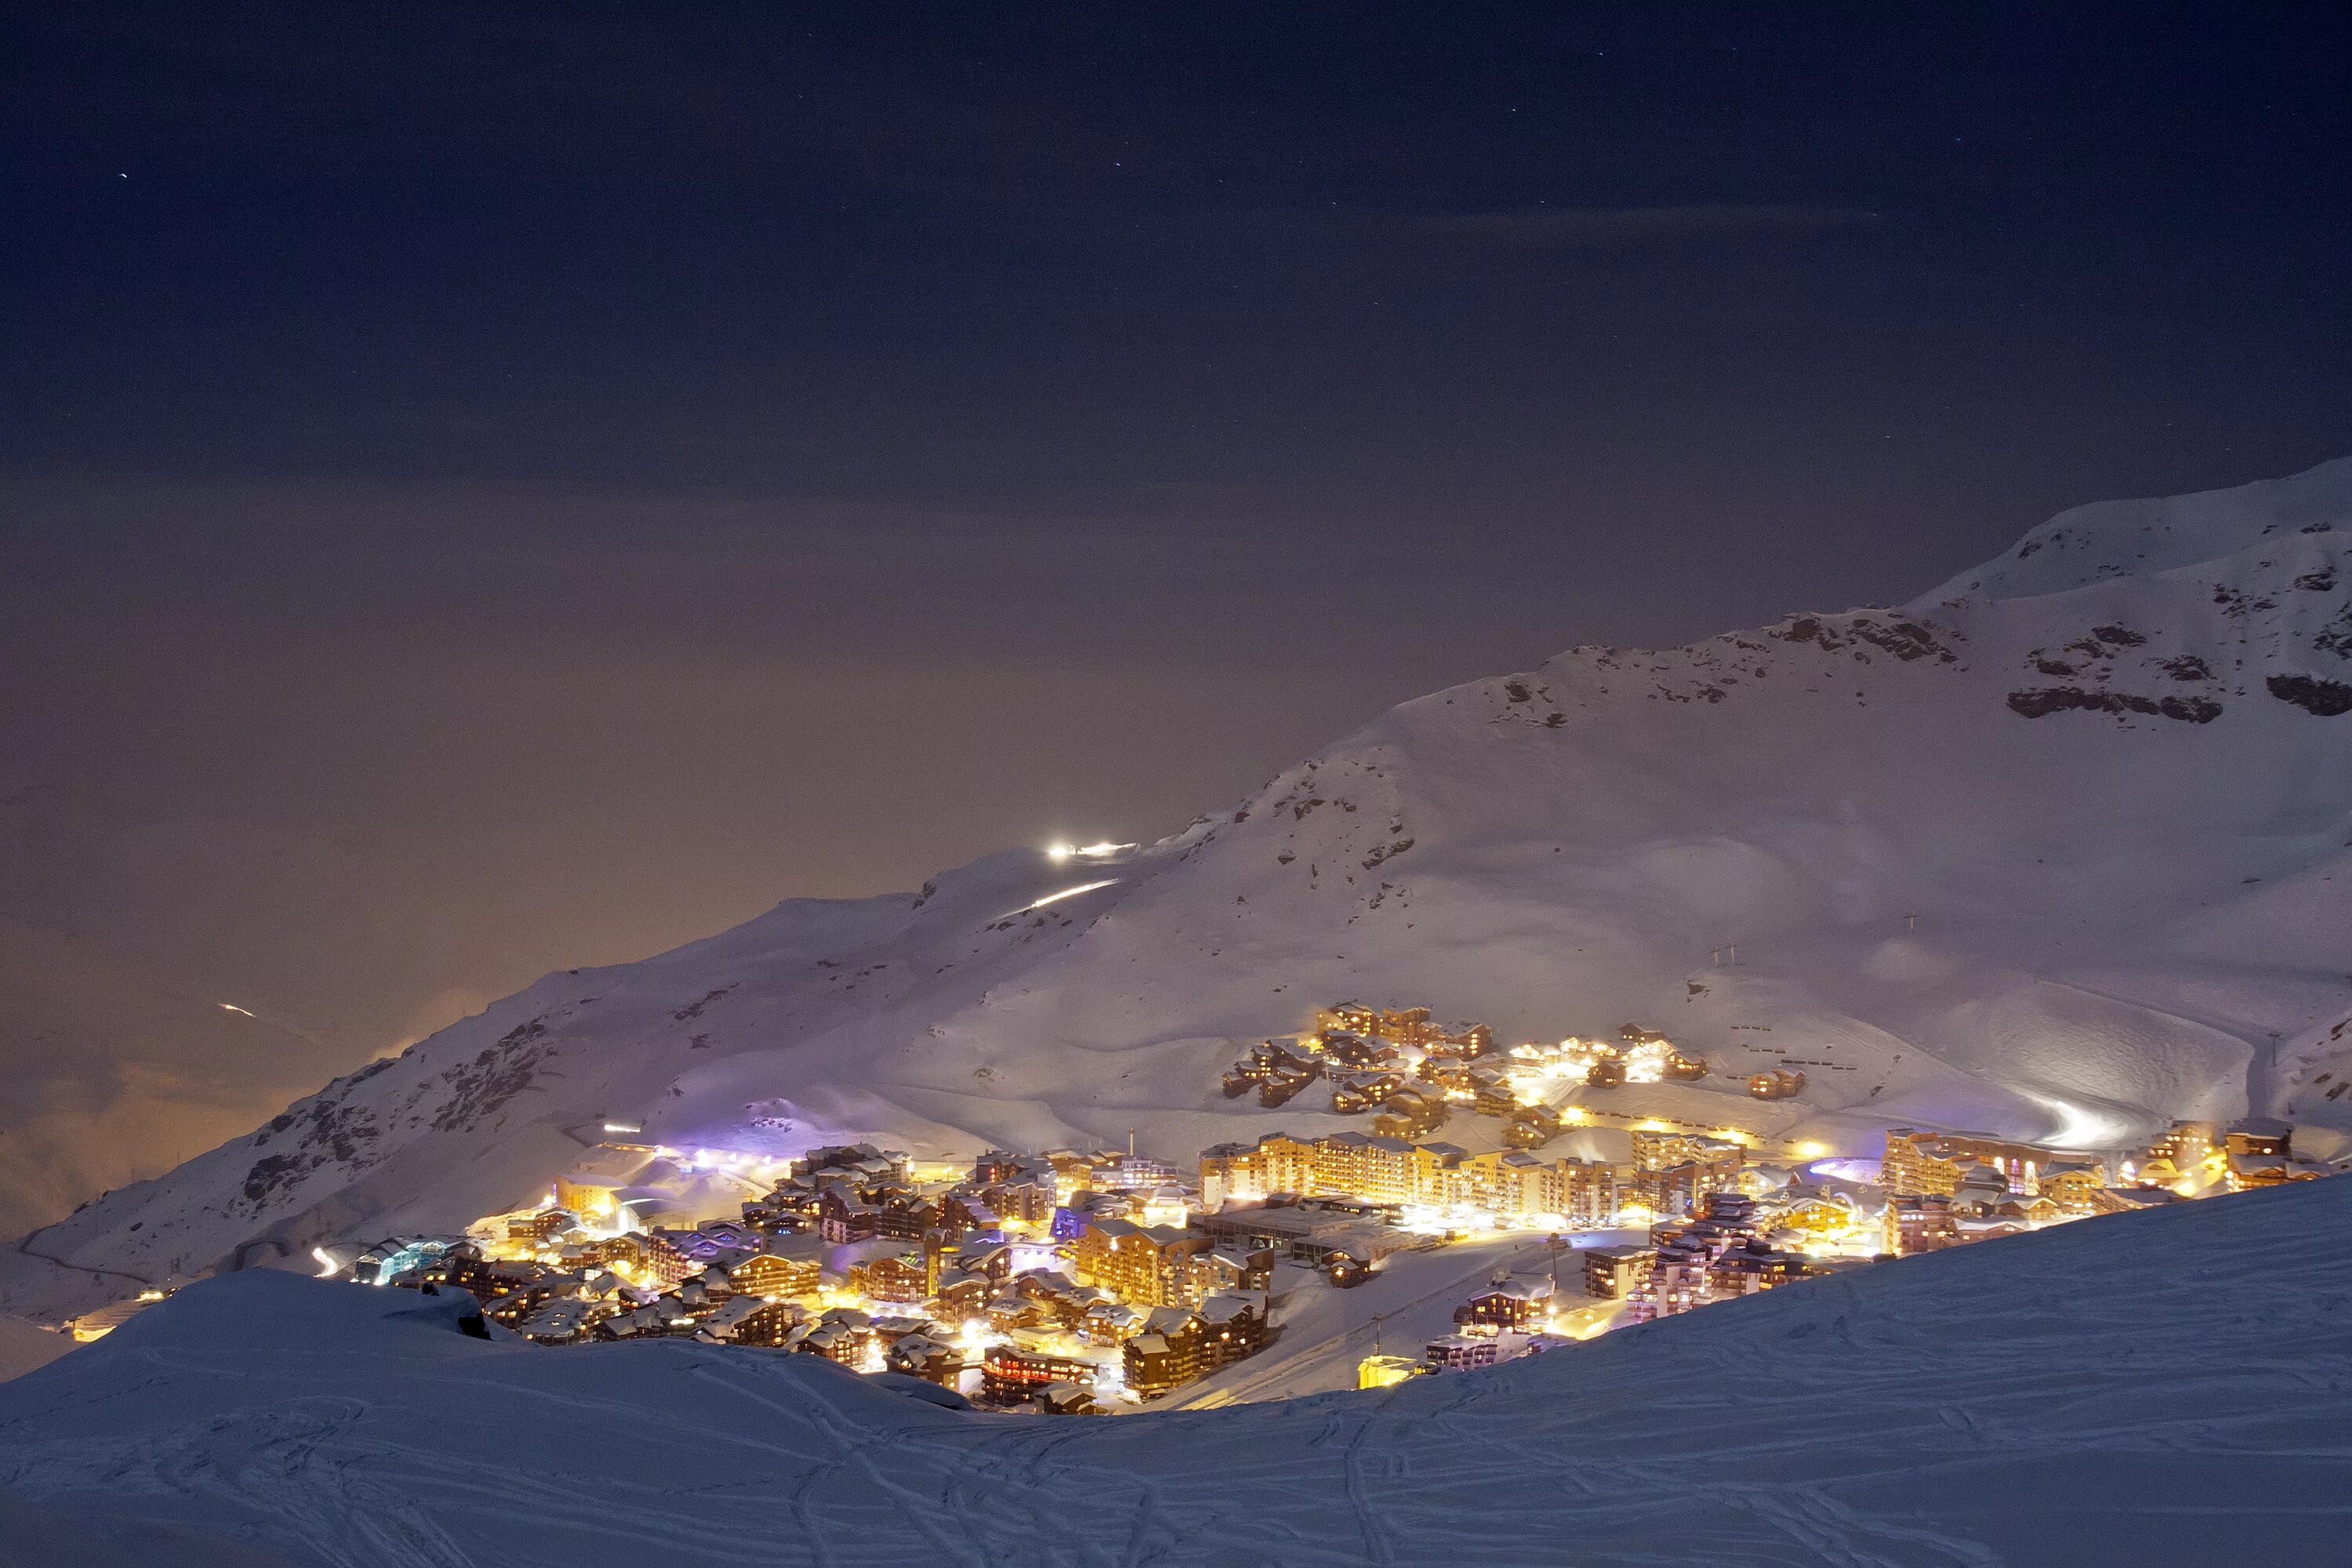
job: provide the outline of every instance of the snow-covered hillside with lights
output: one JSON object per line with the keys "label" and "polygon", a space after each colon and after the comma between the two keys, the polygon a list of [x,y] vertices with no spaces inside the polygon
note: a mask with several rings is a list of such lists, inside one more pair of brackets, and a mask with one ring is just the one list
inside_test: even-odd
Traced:
{"label": "snow-covered hillside with lights", "polygon": [[[1338,1128],[1321,1085],[1277,1111],[1219,1094],[1219,1072],[1256,1038],[1302,1028],[1316,1006],[1348,997],[1488,1022],[1507,1039],[1659,1027],[1712,1066],[1704,1081],[1576,1091],[1596,1106],[1875,1152],[1884,1125],[1913,1121],[2086,1147],[2123,1147],[2172,1118],[2281,1113],[2304,1125],[2352,1126],[2352,461],[2285,479],[2179,500],[2084,507],[2035,530],[2013,552],[1899,608],[1803,616],[1664,653],[1594,647],[1404,703],[1227,809],[1158,843],[1012,850],[943,874],[919,892],[850,902],[790,902],[733,931],[635,964],[560,973],[295,1105],[263,1129],[40,1231],[0,1265],[0,1305],[50,1315],[162,1280],[403,1230],[446,1230],[535,1197],[619,1122],[679,1149],[784,1152],[830,1140],[873,1139],[928,1156],[1125,1142],[1181,1163],[1216,1141]],[[1748,1075],[1786,1066],[1807,1075],[1801,1096],[1766,1104],[1744,1093]],[[1492,1147],[1494,1122],[1458,1115],[1442,1136]]]}
{"label": "snow-covered hillside with lights", "polygon": [[2341,1306],[2352,1290],[2352,1180],[2337,1179],[2079,1223],[1798,1284],[1483,1371],[1282,1403],[1097,1420],[940,1410],[810,1355],[667,1341],[561,1351],[463,1336],[438,1299],[257,1271],[198,1285],[89,1348],[0,1389],[0,1530],[33,1514],[79,1562],[405,1568],[490,1563],[532,1568],[636,1558],[673,1564],[1141,1563],[1908,1564],[1923,1568],[2063,1568],[2158,1562],[2339,1563],[2352,1519],[2352,1465],[2340,1438],[2352,1368]]}

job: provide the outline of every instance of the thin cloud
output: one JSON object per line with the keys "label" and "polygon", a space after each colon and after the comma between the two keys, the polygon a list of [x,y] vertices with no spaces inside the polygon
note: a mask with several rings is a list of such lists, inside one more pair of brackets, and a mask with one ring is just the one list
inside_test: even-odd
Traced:
{"label": "thin cloud", "polygon": [[1868,210],[1814,204],[1696,204],[1629,208],[1540,208],[1421,217],[1411,221],[1418,231],[1503,248],[1544,250],[1751,233],[1816,231],[1859,226],[1879,222],[1881,215]]}

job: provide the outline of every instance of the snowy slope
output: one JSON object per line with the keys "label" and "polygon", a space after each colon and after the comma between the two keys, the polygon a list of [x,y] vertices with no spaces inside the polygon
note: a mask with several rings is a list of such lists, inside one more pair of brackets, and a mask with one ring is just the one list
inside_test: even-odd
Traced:
{"label": "snowy slope", "polygon": [[534,1568],[639,1558],[677,1564],[1123,1563],[1885,1564],[2031,1568],[2174,1562],[2339,1563],[2352,1520],[2352,1460],[2341,1440],[2352,1363],[2341,1317],[2352,1283],[2352,1179],[2084,1222],[1798,1285],[1477,1373],[1285,1403],[1104,1420],[983,1415],[918,1405],[812,1357],[670,1342],[561,1351],[463,1338],[417,1298],[257,1271],[201,1284],[56,1366],[0,1387],[0,1489],[55,1512],[200,1531],[302,1563],[360,1568],[496,1563]]}
{"label": "snowy slope", "polygon": [[[2352,1097],[2326,1098],[2352,1070],[2352,459],[2284,480],[2182,500],[2088,507],[2053,521],[2010,554],[1905,607],[1805,616],[1664,653],[1580,647],[1534,669],[1409,701],[1177,837],[1087,858],[1012,850],[941,876],[918,894],[782,906],[731,931],[639,963],[554,975],[158,1180],[110,1194],[0,1260],[0,1308],[39,1315],[123,1294],[127,1281],[264,1260],[399,1227],[446,1229],[537,1194],[615,1117],[671,1145],[789,1151],[831,1137],[874,1137],[928,1153],[1123,1140],[1179,1160],[1221,1139],[1333,1127],[1316,1091],[1276,1113],[1218,1096],[1217,1070],[1252,1038],[1298,1028],[1315,1005],[1347,996],[1487,1020],[1508,1037],[1555,1038],[1639,1020],[1669,1029],[1717,1066],[1704,1083],[1614,1090],[1611,1107],[1811,1138],[1872,1153],[1885,1123],[1915,1120],[2096,1147],[2122,1147],[2173,1116],[2235,1116],[2252,1107],[2352,1129]],[[1803,1098],[1764,1106],[1738,1080],[1786,1062],[1808,1073]],[[1475,1147],[1495,1124],[1457,1117],[1444,1136]]]}
{"label": "snowy slope", "polygon": [[74,1349],[76,1342],[67,1336],[17,1318],[0,1316],[0,1383],[16,1377],[54,1361]]}

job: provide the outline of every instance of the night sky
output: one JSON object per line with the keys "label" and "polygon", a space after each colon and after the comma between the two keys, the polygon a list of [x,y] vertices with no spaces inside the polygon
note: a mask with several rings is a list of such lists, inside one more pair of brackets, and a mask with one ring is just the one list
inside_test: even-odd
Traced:
{"label": "night sky", "polygon": [[887,890],[1004,844],[1171,832],[1395,700],[1589,642],[1676,643],[1785,613],[1903,600],[2076,501],[2240,483],[2352,452],[2352,59],[2340,7],[1244,7],[520,6],[0,6],[0,1230],[240,1131],[289,1096],[556,967],[637,957],[796,896]]}

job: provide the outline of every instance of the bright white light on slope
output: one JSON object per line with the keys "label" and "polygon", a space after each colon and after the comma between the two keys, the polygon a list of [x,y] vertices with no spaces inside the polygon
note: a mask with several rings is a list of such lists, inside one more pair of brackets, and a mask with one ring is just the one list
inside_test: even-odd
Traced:
{"label": "bright white light on slope", "polygon": [[2025,1096],[2061,1118],[2061,1126],[2046,1139],[2053,1146],[2075,1149],[2098,1149],[2116,1146],[2124,1142],[2130,1125],[2121,1118],[2102,1113],[2059,1098],[2025,1090]]}
{"label": "bright white light on slope", "polygon": [[1078,895],[1116,885],[1118,879],[1110,879],[1082,884],[1046,895],[1034,901],[1021,912],[1036,910]]}
{"label": "bright white light on slope", "polygon": [[320,1279],[331,1279],[341,1271],[341,1265],[322,1247],[314,1247],[312,1250],[314,1258],[320,1266]]}
{"label": "bright white light on slope", "polygon": [[1105,841],[1085,846],[1076,846],[1066,842],[1058,842],[1047,847],[1045,852],[1050,858],[1059,861],[1076,857],[1100,859],[1121,854],[1140,847],[1137,842],[1121,843]]}
{"label": "bright white light on slope", "polygon": [[235,1005],[225,1003],[216,1004],[224,1010],[249,1017],[249,1018],[257,1016],[247,1009]]}

